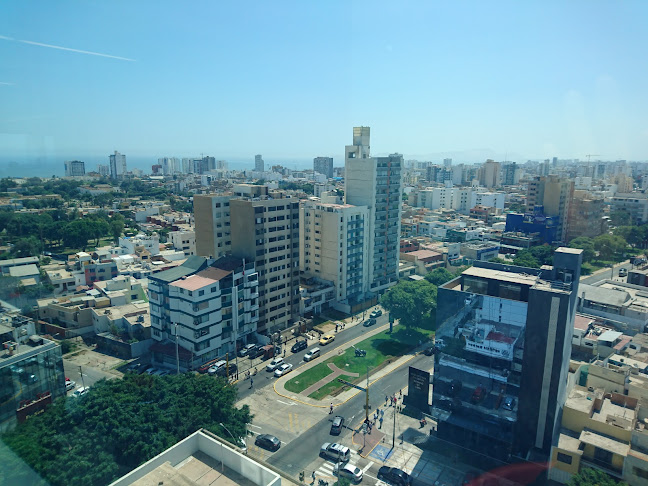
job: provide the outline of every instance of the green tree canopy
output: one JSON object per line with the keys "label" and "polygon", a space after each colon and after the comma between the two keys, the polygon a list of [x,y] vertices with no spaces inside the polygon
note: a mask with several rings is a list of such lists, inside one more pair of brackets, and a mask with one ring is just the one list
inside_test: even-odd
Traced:
{"label": "green tree canopy", "polygon": [[610,213],[610,220],[613,226],[618,226],[631,225],[632,221],[630,215],[627,211],[622,210],[618,211],[614,211]]}
{"label": "green tree canopy", "polygon": [[380,300],[380,304],[391,313],[393,317],[408,328],[415,327],[430,328],[435,318],[437,290],[436,286],[425,280],[418,281],[402,281],[383,294]]}
{"label": "green tree canopy", "polygon": [[429,282],[438,287],[439,286],[455,278],[455,275],[444,268],[436,268],[425,276],[425,279]]}
{"label": "green tree canopy", "polygon": [[539,268],[540,266],[539,262],[533,255],[530,251],[526,250],[520,250],[515,256],[513,260],[513,264],[519,266],[531,268]]}
{"label": "green tree canopy", "polygon": [[627,243],[622,237],[608,234],[604,234],[594,238],[594,245],[595,249],[599,254],[600,259],[611,260],[626,249]]}
{"label": "green tree canopy", "polygon": [[572,477],[567,484],[567,486],[619,486],[622,484],[609,476],[601,470],[589,468],[587,468],[580,471],[580,473],[573,476]]}
{"label": "green tree canopy", "polygon": [[579,237],[574,239],[569,243],[569,247],[583,250],[583,262],[589,262],[593,260],[596,256],[596,252],[593,239],[586,237]]}
{"label": "green tree canopy", "polygon": [[163,378],[146,375],[128,375],[122,380],[100,381],[93,386],[90,393],[80,398],[60,398],[42,414],[35,416],[3,436],[5,443],[22,459],[52,485],[95,484],[108,484],[127,471],[133,469],[199,429],[204,428],[231,441],[228,435],[219,424],[223,423],[237,438],[246,436],[246,425],[251,419],[248,407],[235,408],[236,389],[226,383],[224,379],[188,373]]}

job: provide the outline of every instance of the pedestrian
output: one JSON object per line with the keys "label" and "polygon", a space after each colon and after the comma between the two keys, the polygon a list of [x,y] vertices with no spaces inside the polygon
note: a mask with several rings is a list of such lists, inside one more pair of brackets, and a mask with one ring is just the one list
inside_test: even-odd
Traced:
{"label": "pedestrian", "polygon": [[333,403],[331,403],[330,408],[329,414],[332,414],[333,412]]}
{"label": "pedestrian", "polygon": [[382,415],[379,419],[379,430],[382,427],[383,419]]}
{"label": "pedestrian", "polygon": [[381,415],[381,420],[383,416],[384,418],[384,410],[382,410],[380,411]]}
{"label": "pedestrian", "polygon": [[315,471],[312,472],[312,478],[314,484],[316,478]]}
{"label": "pedestrian", "polygon": [[253,388],[253,378],[250,378],[250,389]]}
{"label": "pedestrian", "polygon": [[387,395],[385,398],[385,403],[386,407],[388,404],[389,398]]}
{"label": "pedestrian", "polygon": [[399,390],[399,394],[401,398],[402,396],[402,390],[403,389]]}

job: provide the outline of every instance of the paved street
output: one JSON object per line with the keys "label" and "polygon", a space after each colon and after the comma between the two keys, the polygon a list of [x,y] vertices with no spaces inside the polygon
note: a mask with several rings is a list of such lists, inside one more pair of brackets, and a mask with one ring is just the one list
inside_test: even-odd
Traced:
{"label": "paved street", "polygon": [[[586,284],[591,285],[603,280],[610,279],[613,277],[616,279],[620,278],[618,274],[620,268],[624,268],[630,271],[634,266],[628,261],[618,264],[614,266],[614,275],[612,275],[612,269],[610,268],[600,270],[591,275],[581,277],[580,282]],[[626,277],[621,277],[621,281],[626,281]]]}
{"label": "paved street", "polygon": [[[335,408],[334,414],[330,415],[327,408],[317,408],[278,396],[270,386],[239,402],[248,404],[255,416],[250,428],[251,434],[269,433],[280,438],[283,447],[274,454],[253,446],[253,438],[249,439],[249,453],[266,461],[290,475],[297,477],[300,471],[304,471],[308,483],[311,479],[313,471],[320,478],[330,481],[334,479],[332,474],[334,463],[319,457],[320,448],[324,442],[337,442],[349,447],[353,453],[350,463],[362,469],[365,475],[364,484],[383,484],[376,479],[378,469],[385,464],[399,466],[408,471],[413,469],[421,453],[419,449],[406,442],[401,443],[400,438],[403,433],[411,435],[412,423],[419,424],[416,420],[397,413],[394,427],[394,407],[385,407],[385,396],[397,394],[407,383],[409,365],[427,369],[432,368],[432,358],[420,355],[373,383],[370,389],[370,416],[378,409],[385,409],[383,426],[381,431],[374,427],[372,434],[384,432],[385,435],[375,449],[363,448],[364,437],[362,433],[353,434],[353,429],[358,429],[365,417],[365,394],[360,392],[344,403]],[[344,416],[345,428],[339,436],[330,435],[331,419],[337,415]],[[420,436],[429,434],[429,426],[422,432],[415,431]],[[395,434],[395,449],[390,448]]]}
{"label": "paved street", "polygon": [[[308,348],[295,354],[290,353],[290,349],[296,340],[289,341],[286,346],[286,356],[285,361],[293,365],[292,375],[299,373],[299,367],[305,364],[303,357],[309,349],[316,347],[322,347],[322,353],[326,353],[339,348],[346,348],[345,344],[354,339],[372,330],[382,327],[386,330],[388,323],[388,316],[385,314],[377,318],[377,324],[368,328],[363,327],[361,320],[358,324],[346,325],[346,329],[337,333],[333,342],[325,346],[319,346],[319,339],[308,339]],[[257,374],[252,377],[253,383],[253,389],[250,389],[250,380],[243,378],[242,373],[239,373],[239,381],[236,385],[239,393],[239,397],[242,399],[271,384],[275,378],[272,373],[266,371],[265,366],[269,360],[263,362],[259,359],[255,359],[252,364],[257,367]],[[248,367],[245,363],[251,361],[247,358],[238,358],[239,362],[239,368],[244,370]],[[311,332],[314,336],[317,333]]]}

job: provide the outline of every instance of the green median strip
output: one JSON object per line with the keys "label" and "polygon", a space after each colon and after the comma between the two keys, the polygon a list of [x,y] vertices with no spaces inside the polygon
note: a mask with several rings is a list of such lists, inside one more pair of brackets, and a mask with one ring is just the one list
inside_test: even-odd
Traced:
{"label": "green median strip", "polygon": [[295,377],[289,380],[285,383],[284,388],[289,391],[295,393],[300,393],[304,390],[318,381],[332,373],[332,371],[326,364],[327,360],[301,373]]}

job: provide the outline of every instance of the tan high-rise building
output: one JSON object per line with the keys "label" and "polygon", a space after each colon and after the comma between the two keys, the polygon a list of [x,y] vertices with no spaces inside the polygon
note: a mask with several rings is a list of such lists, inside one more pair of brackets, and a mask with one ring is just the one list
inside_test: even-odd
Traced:
{"label": "tan high-rise building", "polygon": [[324,203],[314,198],[302,203],[300,210],[300,269],[305,277],[315,277],[332,282],[335,288],[334,300],[345,306],[353,307],[356,303],[364,301],[364,292],[367,287],[368,271],[367,259],[369,243],[366,228],[370,214],[366,206],[354,206],[347,204],[338,204]]}
{"label": "tan high-rise building", "polygon": [[299,201],[280,191],[268,191],[267,186],[259,186],[243,184],[234,187],[235,196],[230,200],[231,255],[254,262],[259,275],[259,315],[258,332],[270,334],[286,328],[299,318]]}
{"label": "tan high-rise building", "polygon": [[501,164],[490,159],[489,158],[482,166],[479,170],[479,181],[482,186],[489,188],[499,187],[501,180]]}
{"label": "tan high-rise building", "polygon": [[569,208],[571,202],[573,198],[574,184],[573,180],[562,179],[555,175],[548,175],[550,176],[536,177],[528,183],[527,190],[527,211],[532,212],[536,206],[543,206],[545,216],[559,216],[559,223],[556,235],[557,241],[564,242],[567,240],[567,231]]}
{"label": "tan high-rise building", "polygon": [[205,257],[210,257],[219,258],[230,253],[231,247],[230,222],[230,199],[234,196],[231,194],[210,194],[208,195],[194,195],[194,209],[196,254]]}
{"label": "tan high-rise building", "polygon": [[568,242],[578,237],[588,237],[593,238],[607,232],[607,220],[604,216],[604,210],[605,204],[603,198],[594,196],[587,191],[581,190],[575,190],[573,194],[573,198],[569,207],[567,231],[566,241]]}

